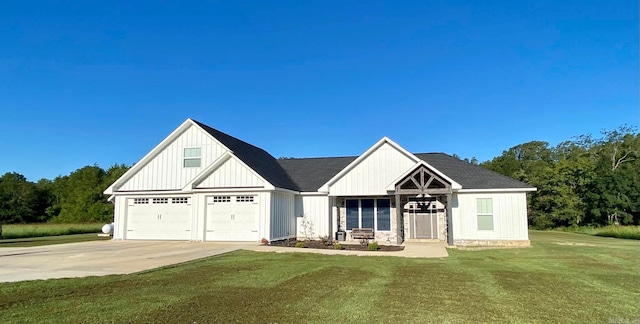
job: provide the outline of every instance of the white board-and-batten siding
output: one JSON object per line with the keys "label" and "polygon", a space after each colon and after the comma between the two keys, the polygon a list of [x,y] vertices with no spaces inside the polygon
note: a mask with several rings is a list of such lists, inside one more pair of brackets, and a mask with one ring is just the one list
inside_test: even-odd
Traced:
{"label": "white board-and-batten siding", "polygon": [[403,174],[417,162],[388,143],[382,145],[334,183],[329,185],[329,194],[332,196],[356,196],[387,195],[386,187]]}
{"label": "white board-and-batten siding", "polygon": [[296,212],[295,212],[297,224],[297,237],[301,238],[305,238],[303,223],[306,219],[312,227],[309,233],[305,234],[312,236],[309,238],[316,238],[326,236],[330,238],[332,237],[331,230],[331,222],[329,201],[329,197],[325,195],[298,195],[296,198]]}
{"label": "white board-and-batten siding", "polygon": [[[192,126],[187,129],[121,186],[117,190],[122,191],[159,190],[172,190],[180,189],[199,174],[219,157],[226,152],[225,148],[219,144],[207,134],[196,127]],[[201,148],[201,167],[183,167],[184,148],[197,148]]]}
{"label": "white board-and-batten siding", "polygon": [[270,217],[266,217],[269,221],[270,235],[264,237],[270,240],[279,240],[294,237],[296,229],[295,208],[295,195],[291,193],[277,191],[271,193],[271,200]]}
{"label": "white board-and-batten siding", "polygon": [[126,224],[127,198],[126,196],[115,197],[114,204],[114,228],[113,239],[120,240],[124,239],[125,225]]}
{"label": "white board-and-batten siding", "polygon": [[[453,238],[456,240],[528,240],[527,208],[526,193],[522,192],[516,192],[512,193],[459,193],[453,195],[453,206],[452,210],[453,226]],[[477,198],[491,198],[493,206],[493,230],[478,230],[477,213]]]}
{"label": "white board-and-batten siding", "polygon": [[197,188],[229,188],[252,187],[263,187],[264,183],[258,176],[234,157],[230,158],[197,186]]}

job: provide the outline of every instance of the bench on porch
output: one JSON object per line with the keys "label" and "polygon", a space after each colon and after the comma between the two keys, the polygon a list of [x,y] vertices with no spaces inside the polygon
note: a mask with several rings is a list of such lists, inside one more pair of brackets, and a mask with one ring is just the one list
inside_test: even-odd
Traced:
{"label": "bench on porch", "polygon": [[375,237],[374,229],[372,228],[353,228],[351,232],[351,235],[353,239],[360,239],[362,245],[368,245],[370,239],[374,239]]}

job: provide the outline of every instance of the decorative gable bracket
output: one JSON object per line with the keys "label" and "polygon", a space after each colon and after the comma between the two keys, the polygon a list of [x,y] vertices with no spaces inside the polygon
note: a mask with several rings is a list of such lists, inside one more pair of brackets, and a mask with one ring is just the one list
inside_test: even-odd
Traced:
{"label": "decorative gable bracket", "polygon": [[462,189],[461,185],[427,163],[421,160],[419,162],[397,179],[387,186],[387,191],[399,194],[415,195],[434,194],[448,194]]}
{"label": "decorative gable bracket", "polygon": [[412,173],[396,184],[395,189],[395,194],[408,194],[412,195],[425,194],[447,194],[452,192],[452,187],[450,183],[427,168],[423,165],[421,165]]}

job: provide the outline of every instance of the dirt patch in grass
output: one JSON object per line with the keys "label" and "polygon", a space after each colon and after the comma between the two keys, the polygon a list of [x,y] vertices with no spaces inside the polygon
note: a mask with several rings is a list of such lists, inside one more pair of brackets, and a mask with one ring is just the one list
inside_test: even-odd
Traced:
{"label": "dirt patch in grass", "polygon": [[585,243],[566,242],[559,242],[555,244],[569,246],[595,246],[597,245]]}
{"label": "dirt patch in grass", "polygon": [[[301,248],[296,246],[299,242],[304,242],[304,248],[319,249],[328,249],[332,250],[335,249],[334,244],[325,244],[324,242],[311,240],[312,241],[305,241],[287,240],[285,241],[279,241],[271,242],[271,244],[269,245],[282,247]],[[341,244],[342,250],[361,251],[369,251],[368,246],[359,244]],[[386,252],[401,251],[405,248],[403,246],[383,245],[378,245],[377,251]]]}

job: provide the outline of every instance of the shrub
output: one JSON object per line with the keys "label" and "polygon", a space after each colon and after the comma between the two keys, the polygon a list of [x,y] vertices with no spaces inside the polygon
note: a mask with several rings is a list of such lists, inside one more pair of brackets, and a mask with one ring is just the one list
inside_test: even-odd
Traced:
{"label": "shrub", "polygon": [[321,243],[325,246],[331,245],[332,244],[332,240],[330,240],[328,236],[322,236],[318,239],[320,239]]}
{"label": "shrub", "polygon": [[305,246],[305,242],[303,241],[298,241],[295,246],[297,248],[304,248]]}
{"label": "shrub", "polygon": [[640,226],[618,226],[612,225],[610,226],[603,227],[596,231],[594,235],[598,236],[619,238],[626,239],[631,239],[640,240]]}
{"label": "shrub", "polygon": [[343,248],[342,244],[340,243],[334,243],[333,248],[336,250],[342,250]]}
{"label": "shrub", "polygon": [[302,219],[301,226],[302,228],[302,232],[306,240],[311,240],[315,233],[314,230],[314,225],[312,221],[305,215]]}
{"label": "shrub", "polygon": [[370,243],[368,246],[368,250],[373,251],[377,251],[378,249],[378,243],[374,241],[375,242]]}

